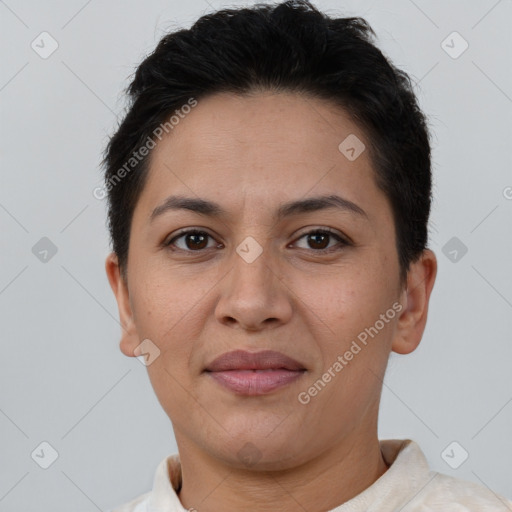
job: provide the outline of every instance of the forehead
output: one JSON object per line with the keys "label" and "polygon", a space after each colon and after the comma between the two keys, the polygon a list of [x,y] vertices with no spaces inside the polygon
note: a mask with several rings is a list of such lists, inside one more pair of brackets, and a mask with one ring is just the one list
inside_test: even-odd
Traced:
{"label": "forehead", "polygon": [[355,203],[377,205],[387,200],[376,187],[365,134],[342,109],[330,102],[292,93],[260,93],[249,96],[221,93],[199,100],[197,105],[188,114],[181,117],[170,133],[162,138],[150,155],[149,176],[140,201],[147,209],[171,193],[209,198],[220,203],[233,202],[251,197],[256,205],[269,205],[278,200],[337,192]]}
{"label": "forehead", "polygon": [[[240,158],[243,162],[248,154],[256,165],[261,160],[267,164],[270,158],[286,157],[286,161],[293,163],[321,161],[321,156],[330,157],[335,162],[341,160],[340,143],[350,136],[355,137],[362,142],[366,137],[344,110],[328,101],[292,93],[273,93],[267,92],[241,96],[227,93],[216,94],[200,100],[197,105],[190,113],[183,117],[153,153],[153,158],[157,158],[169,146],[173,145],[170,139],[174,139],[174,150],[195,159],[220,158]],[[364,161],[367,155],[362,155]]]}

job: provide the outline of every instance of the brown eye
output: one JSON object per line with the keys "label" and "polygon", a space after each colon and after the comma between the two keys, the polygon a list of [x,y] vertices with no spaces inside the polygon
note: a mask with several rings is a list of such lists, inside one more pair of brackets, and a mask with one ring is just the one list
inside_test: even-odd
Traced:
{"label": "brown eye", "polygon": [[[308,243],[311,244],[312,248],[317,249],[326,249],[331,235],[329,234],[318,232],[307,235],[308,239]],[[327,241],[327,246],[326,244]]]}
{"label": "brown eye", "polygon": [[[331,252],[334,250],[339,250],[345,246],[350,245],[349,242],[336,233],[327,229],[317,229],[302,235],[298,240],[305,239],[308,245],[307,249],[311,249],[317,252]],[[339,243],[336,245],[329,247],[329,242],[333,239]]]}
{"label": "brown eye", "polygon": [[[208,248],[208,239],[212,238],[210,234],[204,231],[191,229],[183,231],[178,235],[171,239],[169,242],[165,243],[166,246],[172,246],[180,250],[191,252],[197,252]],[[181,247],[175,243],[179,240],[182,240]]]}

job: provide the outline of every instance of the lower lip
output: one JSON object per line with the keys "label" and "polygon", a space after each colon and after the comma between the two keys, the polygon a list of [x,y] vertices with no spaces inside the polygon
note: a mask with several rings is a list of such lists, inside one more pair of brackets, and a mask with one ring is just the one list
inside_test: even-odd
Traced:
{"label": "lower lip", "polygon": [[293,382],[302,376],[305,371],[296,371],[281,369],[276,370],[236,370],[213,372],[208,372],[211,377],[224,387],[238,394],[249,395],[262,395],[283,387]]}

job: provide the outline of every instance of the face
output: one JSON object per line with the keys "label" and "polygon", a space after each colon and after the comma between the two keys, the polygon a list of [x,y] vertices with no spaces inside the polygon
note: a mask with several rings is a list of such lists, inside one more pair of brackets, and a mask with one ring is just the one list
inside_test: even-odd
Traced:
{"label": "face", "polygon": [[[417,296],[400,287],[393,214],[386,196],[377,188],[367,148],[354,160],[362,146],[370,147],[364,133],[341,111],[326,101],[290,94],[261,93],[248,98],[222,93],[202,100],[152,151],[148,179],[133,214],[126,281],[120,279],[114,256],[107,261],[107,271],[116,296],[125,330],[120,349],[131,357],[142,340],[151,339],[150,352],[161,351],[147,368],[156,396],[172,422],[180,450],[193,449],[237,467],[249,458],[266,468],[285,468],[305,462],[334,447],[348,446],[366,436],[376,435],[378,406],[383,377],[390,351],[412,352],[422,336],[431,281],[413,269],[410,276],[424,293]],[[276,351],[298,363],[294,369],[277,356],[258,360],[272,367],[256,372],[240,367],[245,360],[234,359],[229,369],[211,366],[216,357],[239,349],[246,352]],[[181,207],[171,196],[204,200],[215,205]],[[303,202],[338,195],[338,201]],[[350,135],[349,149],[339,145]]]}

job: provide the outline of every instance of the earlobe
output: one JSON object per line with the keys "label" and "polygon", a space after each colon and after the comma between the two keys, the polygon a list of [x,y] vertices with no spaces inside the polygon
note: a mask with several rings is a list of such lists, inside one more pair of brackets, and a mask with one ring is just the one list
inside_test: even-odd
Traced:
{"label": "earlobe", "polygon": [[131,307],[129,294],[128,285],[125,279],[122,275],[117,255],[113,252],[106,257],[105,267],[106,273],[112,290],[115,296],[117,302],[121,327],[121,331],[120,349],[126,356],[135,357],[134,350],[139,344],[138,336]]}
{"label": "earlobe", "polygon": [[435,254],[429,249],[425,249],[421,257],[415,262],[411,264],[407,277],[407,284],[406,288],[402,293],[401,301],[403,308],[396,325],[396,331],[392,346],[392,351],[401,354],[407,354],[413,352],[419,344],[423,335],[427,319],[430,296],[432,291],[437,273],[437,260]]}

